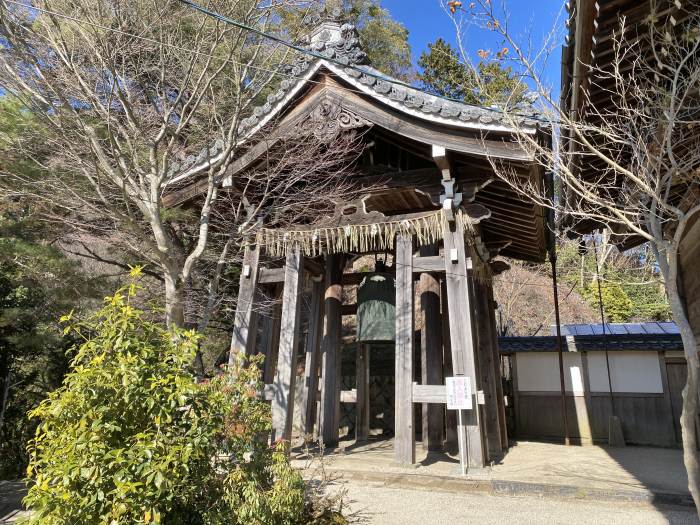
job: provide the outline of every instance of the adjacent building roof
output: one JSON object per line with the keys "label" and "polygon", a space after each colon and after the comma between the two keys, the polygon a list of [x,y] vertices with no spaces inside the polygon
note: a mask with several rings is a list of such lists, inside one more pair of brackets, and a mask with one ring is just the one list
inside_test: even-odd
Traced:
{"label": "adjacent building roof", "polygon": [[[674,351],[683,351],[683,344],[677,326],[671,322],[649,322],[645,323],[606,324],[604,336],[602,324],[575,324],[562,326],[562,350],[570,352],[591,351]],[[499,337],[499,348],[502,353],[508,354],[516,352],[552,352],[557,351],[556,336],[504,337]]]}
{"label": "adjacent building roof", "polygon": [[[680,334],[677,325],[673,322],[645,322],[641,323],[606,323],[604,332],[602,324],[566,324],[561,326],[561,332],[563,336],[600,335],[604,333],[608,335],[633,335],[656,334]],[[556,326],[551,326],[552,335],[556,335]]]}

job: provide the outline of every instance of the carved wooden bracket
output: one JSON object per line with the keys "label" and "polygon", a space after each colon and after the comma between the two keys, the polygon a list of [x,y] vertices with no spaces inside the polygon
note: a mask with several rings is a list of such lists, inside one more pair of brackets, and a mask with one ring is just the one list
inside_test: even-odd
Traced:
{"label": "carved wooden bracket", "polygon": [[324,142],[331,141],[338,133],[347,130],[373,126],[371,122],[344,108],[335,102],[328,100],[324,100],[310,111],[306,116],[296,123],[290,135],[293,136],[305,136],[312,135]]}

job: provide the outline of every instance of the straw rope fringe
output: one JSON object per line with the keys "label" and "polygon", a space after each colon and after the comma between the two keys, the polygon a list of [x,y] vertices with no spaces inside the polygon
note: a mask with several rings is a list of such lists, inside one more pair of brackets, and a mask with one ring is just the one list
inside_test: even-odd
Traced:
{"label": "straw rope fringe", "polygon": [[[392,249],[397,234],[406,234],[414,236],[419,246],[432,244],[442,239],[447,222],[444,210],[441,209],[421,217],[396,221],[388,221],[370,224],[312,228],[300,230],[288,230],[261,228],[256,235],[256,244],[271,257],[284,257],[291,246],[299,245],[304,255],[310,257],[327,254],[354,252],[380,251]],[[473,234],[474,230],[470,217],[460,211],[456,211],[455,216],[457,228],[466,233]]]}

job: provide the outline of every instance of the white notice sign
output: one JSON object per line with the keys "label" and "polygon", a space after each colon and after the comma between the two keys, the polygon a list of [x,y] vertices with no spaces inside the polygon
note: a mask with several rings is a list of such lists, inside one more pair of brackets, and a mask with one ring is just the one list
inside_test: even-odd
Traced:
{"label": "white notice sign", "polygon": [[470,377],[458,376],[456,377],[449,377],[445,378],[446,383],[447,409],[456,410],[468,410],[472,409],[472,398]]}

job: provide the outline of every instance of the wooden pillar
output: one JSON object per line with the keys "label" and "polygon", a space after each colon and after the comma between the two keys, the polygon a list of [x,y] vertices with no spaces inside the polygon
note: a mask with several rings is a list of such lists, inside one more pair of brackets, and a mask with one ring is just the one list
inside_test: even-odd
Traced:
{"label": "wooden pillar", "polygon": [[495,311],[496,305],[493,293],[493,281],[491,280],[487,285],[485,290],[487,297],[487,313],[490,326],[492,352],[494,363],[494,372],[496,380],[496,391],[498,412],[498,416],[502,451],[507,450],[509,445],[508,441],[504,394],[503,387],[503,380],[501,370],[501,359],[498,341],[498,334],[496,324]]}
{"label": "wooden pillar", "polygon": [[272,434],[271,441],[274,442],[280,439],[291,440],[292,425],[294,408],[294,399],[296,371],[296,357],[300,328],[301,290],[303,278],[303,262],[300,248],[296,246],[289,249],[286,259],[279,346],[277,369],[275,375],[272,405]]}
{"label": "wooden pillar", "polygon": [[415,453],[414,416],[412,397],[413,369],[414,306],[413,279],[412,271],[413,253],[413,245],[411,236],[399,234],[396,238],[395,263],[396,271],[396,330],[395,353],[395,433],[394,446],[396,463],[403,465],[410,465],[415,463]]}
{"label": "wooden pillar", "polygon": [[[449,312],[447,301],[446,283],[443,278],[441,282],[441,307],[442,327],[443,349],[443,365],[444,377],[453,377],[452,355],[450,339]],[[445,448],[447,451],[454,452],[458,449],[457,432],[457,415],[455,410],[447,410],[445,404]]]}
{"label": "wooden pillar", "polygon": [[[490,307],[486,288],[490,285],[475,278],[472,282],[473,294],[472,298],[476,313],[476,338],[478,342],[478,359],[481,387],[484,393],[483,420],[483,430],[485,434],[489,460],[493,460],[502,454],[502,450],[498,411],[497,388],[496,384],[498,367],[494,360],[491,337],[492,339],[489,311]],[[500,372],[497,378],[500,382]]]}
{"label": "wooden pillar", "polygon": [[265,354],[263,380],[265,384],[271,384],[274,380],[278,357],[282,303],[281,299],[282,287],[280,284],[273,286],[269,316],[264,321],[262,336],[263,340],[262,350]]}
{"label": "wooden pillar", "polygon": [[[442,322],[440,312],[440,283],[434,275],[427,273],[421,273],[419,283],[421,314],[422,318],[421,341],[421,383],[425,385],[444,385],[444,380],[442,362]],[[422,435],[424,448],[430,451],[442,450],[443,440],[444,412],[445,408],[443,404],[432,404],[424,403],[422,407]],[[439,253],[436,245],[421,247],[420,252],[421,256],[433,256]]]}
{"label": "wooden pillar", "polygon": [[368,441],[369,433],[370,403],[369,388],[369,345],[365,343],[357,342],[356,369],[356,442]]}
{"label": "wooden pillar", "polygon": [[340,399],[340,382],[339,371],[341,359],[342,295],[342,278],[344,258],[342,254],[333,254],[326,257],[325,279],[324,314],[322,349],[322,368],[321,411],[319,419],[319,434],[325,446],[330,447],[337,446],[339,439]]}
{"label": "wooden pillar", "polygon": [[320,358],[320,347],[323,318],[323,294],[324,286],[321,278],[313,281],[312,289],[311,306],[309,314],[309,324],[306,345],[303,398],[301,405],[301,410],[305,435],[313,434],[315,421],[318,390],[318,377]]}
{"label": "wooden pillar", "polygon": [[473,409],[463,411],[462,428],[467,454],[467,466],[474,468],[481,468],[485,466],[485,457],[476,392],[478,387],[477,365],[474,345],[472,313],[473,307],[470,300],[469,279],[465,246],[464,232],[453,224],[446,224],[444,233],[445,275],[447,292],[453,371],[454,375],[463,375],[471,379]]}
{"label": "wooden pillar", "polygon": [[245,248],[243,263],[239,283],[239,292],[236,307],[231,345],[229,355],[229,365],[233,364],[236,354],[250,355],[254,350],[256,328],[255,324],[257,317],[253,310],[255,293],[257,285],[259,254],[259,247],[252,245]]}

